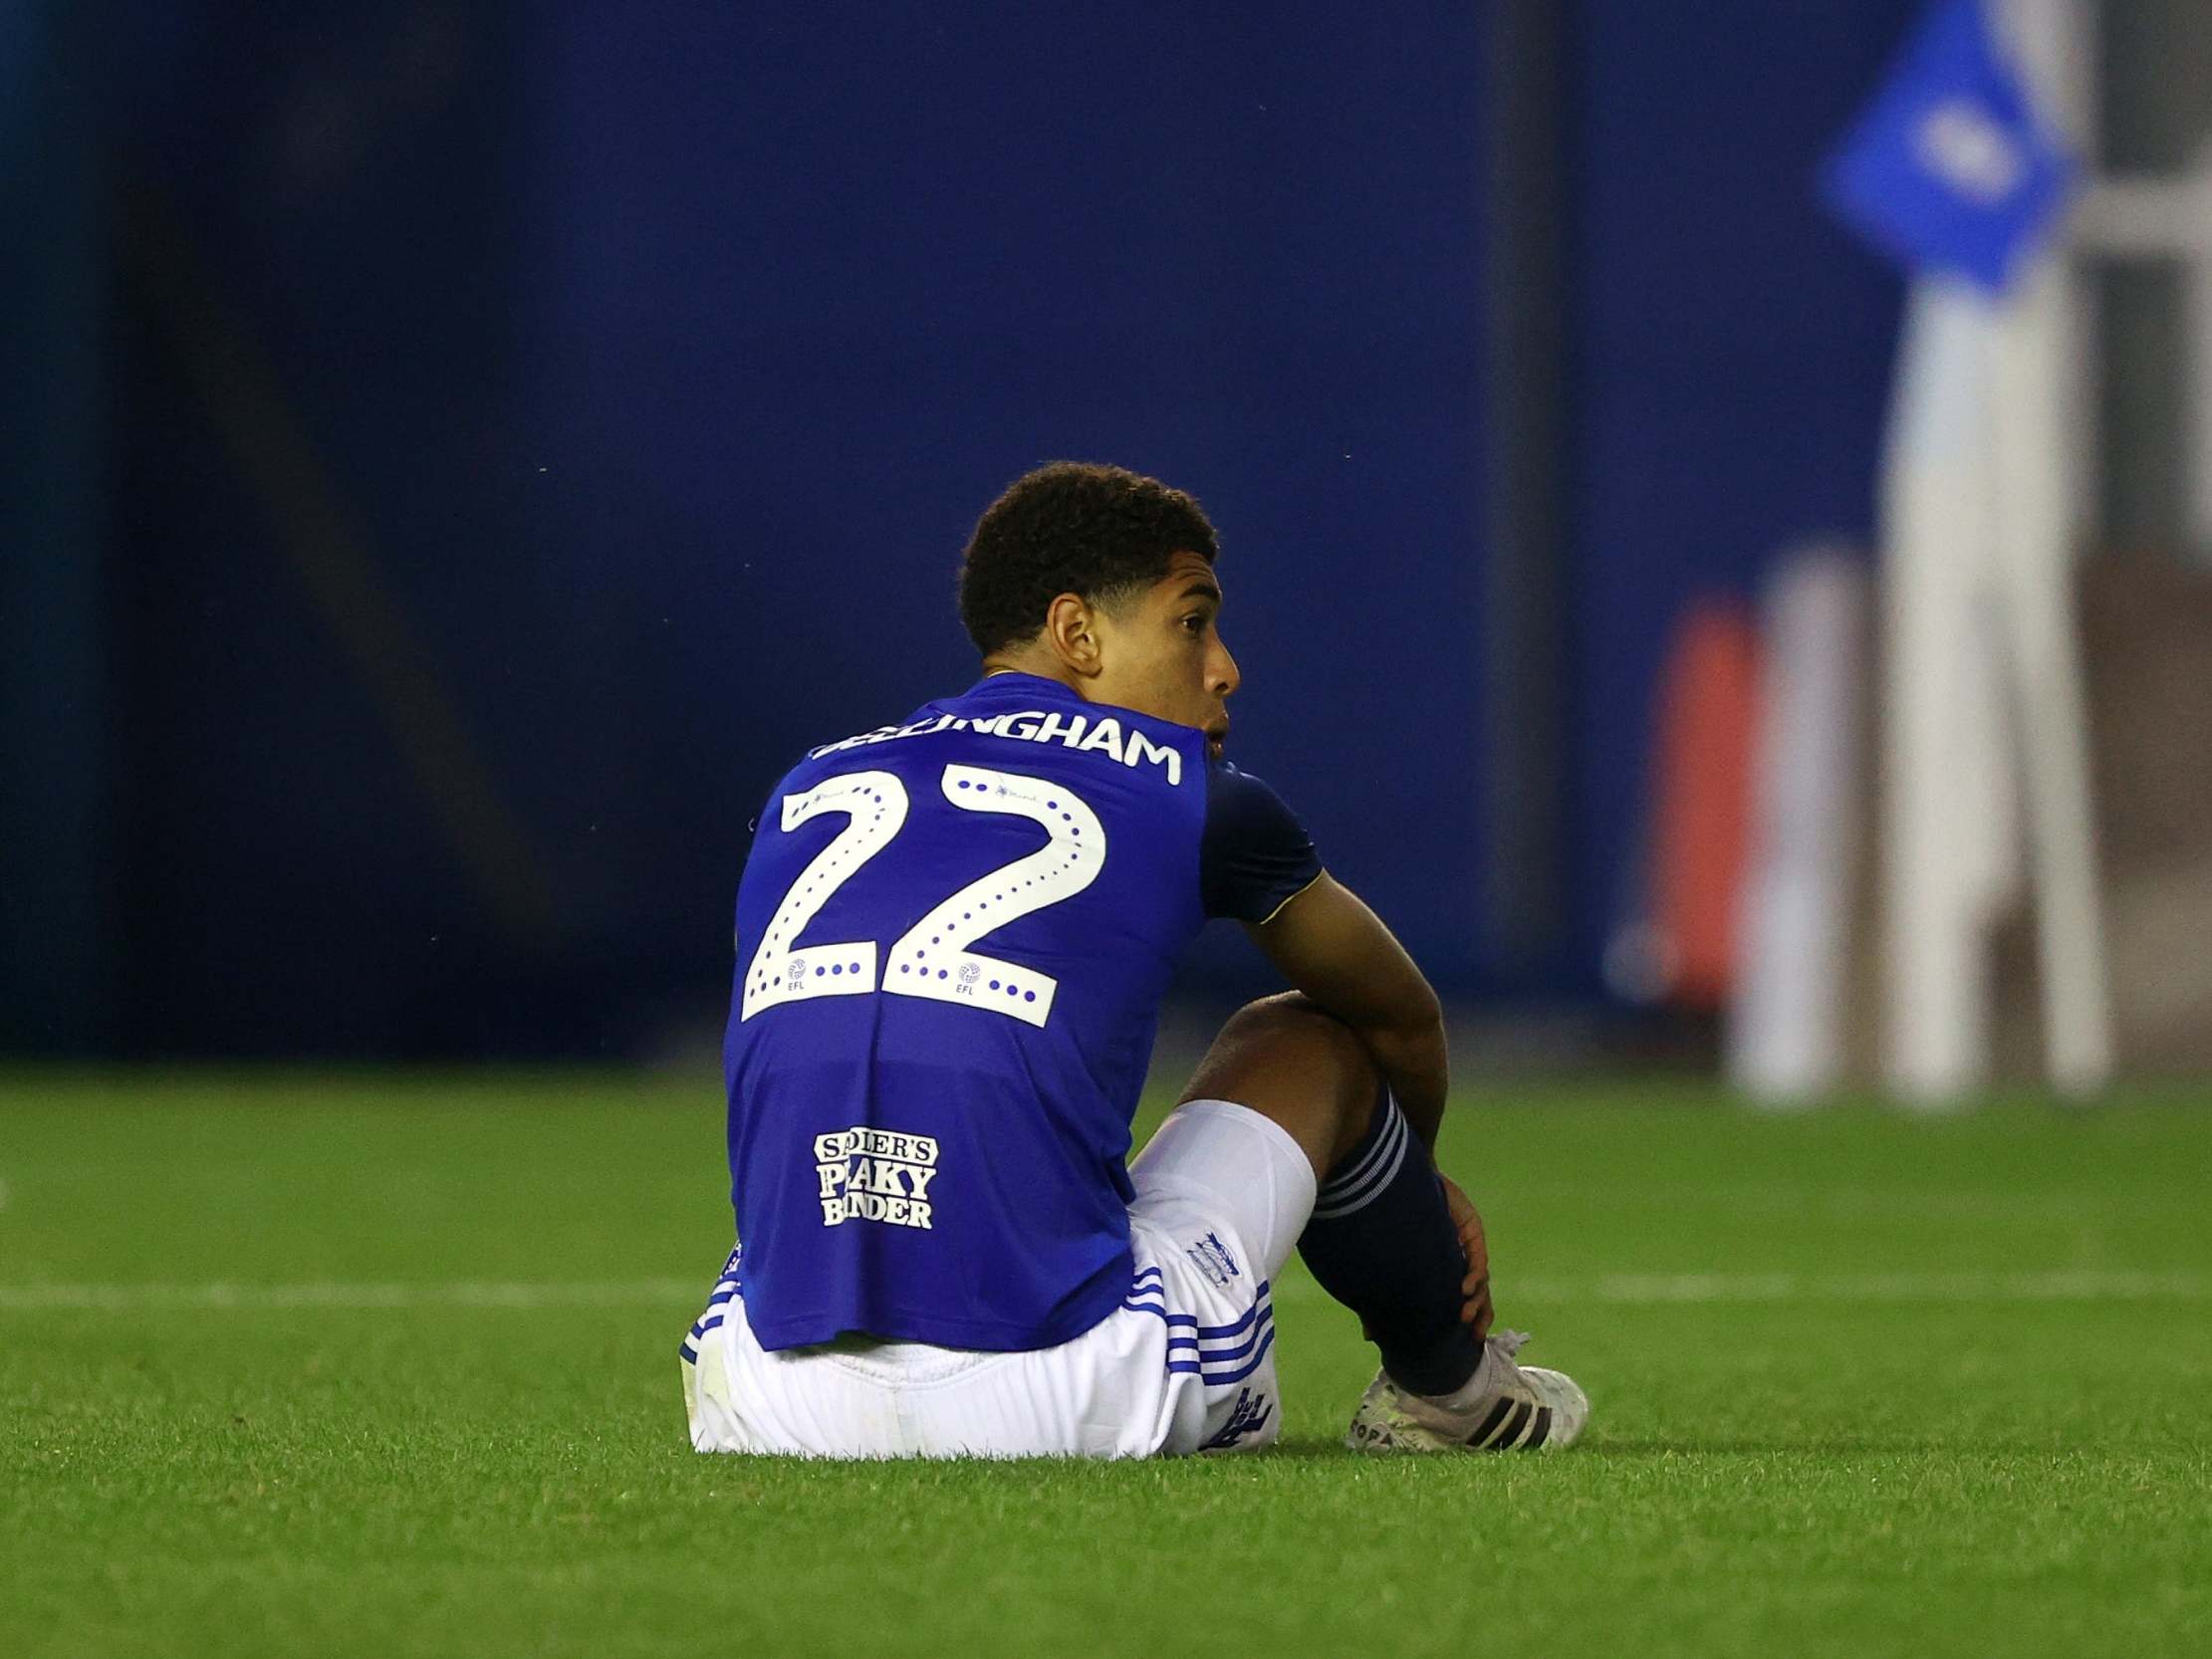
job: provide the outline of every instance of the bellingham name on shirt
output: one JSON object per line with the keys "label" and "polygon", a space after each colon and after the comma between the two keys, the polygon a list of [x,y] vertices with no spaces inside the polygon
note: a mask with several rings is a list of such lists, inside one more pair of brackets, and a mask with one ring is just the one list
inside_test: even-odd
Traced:
{"label": "bellingham name on shirt", "polygon": [[1109,715],[1093,721],[1086,715],[1031,709],[980,717],[943,714],[901,726],[885,726],[808,751],[810,760],[858,747],[950,731],[968,731],[1011,740],[1041,743],[1057,742],[1076,752],[1100,752],[1130,768],[1143,762],[1164,768],[1167,784],[1178,787],[1182,780],[1181,754],[1175,749],[1156,744],[1138,730],[1123,731],[1121,721]]}

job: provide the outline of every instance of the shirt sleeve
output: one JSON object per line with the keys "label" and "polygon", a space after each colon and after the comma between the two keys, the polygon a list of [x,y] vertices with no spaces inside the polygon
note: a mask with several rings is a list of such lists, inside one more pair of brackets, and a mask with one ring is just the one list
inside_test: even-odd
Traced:
{"label": "shirt sleeve", "polygon": [[1200,853],[1201,900],[1206,917],[1262,923],[1320,876],[1324,867],[1312,840],[1292,811],[1267,784],[1223,761],[1207,767],[1207,807]]}

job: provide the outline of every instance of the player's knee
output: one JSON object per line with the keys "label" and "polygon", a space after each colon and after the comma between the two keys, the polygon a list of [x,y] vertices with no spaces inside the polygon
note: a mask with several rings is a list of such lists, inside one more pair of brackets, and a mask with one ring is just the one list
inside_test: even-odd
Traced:
{"label": "player's knee", "polygon": [[1259,1037],[1278,1032],[1335,1042],[1337,1033],[1356,1046],[1356,1040],[1344,1023],[1303,992],[1293,990],[1271,995],[1244,1005],[1229,1019],[1224,1032]]}
{"label": "player's knee", "polygon": [[1339,1051],[1357,1049],[1357,1042],[1347,1026],[1302,992],[1291,991],[1262,998],[1243,1006],[1225,1022],[1221,1036],[1224,1044],[1232,1047],[1293,1045],[1303,1049]]}
{"label": "player's knee", "polygon": [[1363,1125],[1378,1092],[1379,1074],[1361,1043],[1349,1026],[1302,993],[1293,991],[1270,996],[1243,1006],[1226,1024],[1217,1050],[1256,1060],[1265,1055],[1268,1070],[1289,1069],[1310,1081],[1327,1087],[1341,1100],[1343,1111]]}

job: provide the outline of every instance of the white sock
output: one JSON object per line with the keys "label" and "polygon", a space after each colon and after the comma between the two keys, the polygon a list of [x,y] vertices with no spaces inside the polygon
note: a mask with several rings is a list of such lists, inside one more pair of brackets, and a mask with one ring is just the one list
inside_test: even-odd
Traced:
{"label": "white sock", "polygon": [[1441,1426],[1460,1424],[1488,1406],[1497,1394],[1500,1357],[1486,1341],[1481,1359],[1474,1372],[1460,1388],[1444,1395],[1419,1395],[1401,1390],[1402,1397],[1417,1418],[1432,1418]]}
{"label": "white sock", "polygon": [[1529,1339],[1526,1332],[1502,1328],[1493,1330],[1484,1342],[1481,1361],[1465,1385],[1446,1395],[1419,1395],[1401,1390],[1401,1394],[1416,1418],[1431,1418],[1435,1426],[1446,1427],[1465,1424],[1466,1420],[1487,1409],[1505,1386],[1504,1370],[1512,1366],[1516,1355]]}

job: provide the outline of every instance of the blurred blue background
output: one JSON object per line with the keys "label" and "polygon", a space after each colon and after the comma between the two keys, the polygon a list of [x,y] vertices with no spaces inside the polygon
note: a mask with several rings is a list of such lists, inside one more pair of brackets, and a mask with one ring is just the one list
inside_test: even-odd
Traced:
{"label": "blurred blue background", "polygon": [[[950,596],[967,528],[1006,481],[1049,457],[1114,460],[1193,491],[1222,532],[1226,635],[1244,667],[1234,754],[1301,808],[1333,868],[1374,903],[1455,999],[1603,1008],[1599,957],[1640,864],[1653,680],[1672,620],[1700,593],[1745,591],[1793,538],[1866,531],[1900,281],[1820,214],[1811,176],[1917,8],[1901,0],[1557,6],[1553,174],[1533,217],[1558,260],[1551,354],[1499,372],[1500,101],[1523,71],[1494,5],[1183,7],[456,5],[433,0],[287,9],[181,0],[153,18],[33,0],[0,25],[12,236],[0,259],[8,369],[0,739],[0,1046],[30,1054],[633,1055],[714,1014],[727,990],[730,904],[760,799],[799,750],[899,716],[974,675]],[[1493,539],[1507,410],[1557,406],[1539,463],[1561,492],[1555,537],[1534,552],[1557,598],[1501,674]],[[1538,898],[1505,944],[1492,905],[1500,809],[1540,828]],[[1266,984],[1231,932],[1200,945],[1189,984],[1222,996]],[[1544,766],[1499,777],[1499,739],[1527,693],[1547,716]]]}

